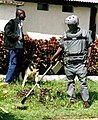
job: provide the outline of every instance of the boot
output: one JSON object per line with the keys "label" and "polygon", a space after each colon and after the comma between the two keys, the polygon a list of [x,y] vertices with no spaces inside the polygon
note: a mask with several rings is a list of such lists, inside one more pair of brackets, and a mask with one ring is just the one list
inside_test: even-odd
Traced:
{"label": "boot", "polygon": [[90,106],[89,102],[88,101],[84,101],[83,104],[84,109],[85,108],[89,108]]}

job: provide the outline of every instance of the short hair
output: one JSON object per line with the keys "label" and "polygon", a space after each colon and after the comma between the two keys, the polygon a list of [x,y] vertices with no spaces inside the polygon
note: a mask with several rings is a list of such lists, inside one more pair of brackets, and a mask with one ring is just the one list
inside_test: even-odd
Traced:
{"label": "short hair", "polygon": [[25,13],[25,11],[21,9],[16,9],[16,17],[18,17],[20,13]]}

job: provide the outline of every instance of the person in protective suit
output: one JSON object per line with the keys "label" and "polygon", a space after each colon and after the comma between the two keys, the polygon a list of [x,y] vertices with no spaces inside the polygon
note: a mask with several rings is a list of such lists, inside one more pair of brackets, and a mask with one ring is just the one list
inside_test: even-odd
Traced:
{"label": "person in protective suit", "polygon": [[69,29],[65,32],[63,37],[60,39],[59,43],[59,47],[55,54],[50,58],[51,62],[52,62],[54,58],[58,56],[61,51],[63,50],[64,54],[64,68],[67,79],[66,82],[67,90],[67,94],[69,98],[70,102],[70,103],[74,103],[76,101],[75,90],[75,76],[77,76],[79,80],[80,86],[81,98],[82,96],[83,102],[83,106],[86,108],[90,107],[89,102],[89,95],[87,81],[87,64],[88,66],[90,61],[89,61],[91,53],[92,38],[91,37],[91,31],[83,29],[78,26],[79,24],[79,20],[78,16],[74,15],[70,15],[72,16],[68,16],[65,20],[65,24],[67,24]]}

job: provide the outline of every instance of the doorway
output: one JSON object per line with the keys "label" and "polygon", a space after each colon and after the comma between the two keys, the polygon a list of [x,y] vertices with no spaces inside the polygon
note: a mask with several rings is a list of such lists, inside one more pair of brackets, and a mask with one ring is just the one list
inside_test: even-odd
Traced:
{"label": "doorway", "polygon": [[91,12],[90,17],[90,24],[89,28],[92,32],[92,36],[93,40],[95,40],[96,34],[96,17],[97,9],[94,5],[92,8],[91,6],[91,10],[90,14]]}

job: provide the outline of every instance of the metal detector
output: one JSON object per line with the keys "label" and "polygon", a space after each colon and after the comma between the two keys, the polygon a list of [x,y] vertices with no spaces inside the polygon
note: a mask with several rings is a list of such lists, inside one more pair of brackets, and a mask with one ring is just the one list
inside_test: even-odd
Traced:
{"label": "metal detector", "polygon": [[35,77],[35,81],[36,83],[35,84],[27,94],[23,99],[21,102],[21,104],[24,104],[26,100],[29,96],[33,90],[36,86],[39,88],[40,88],[40,86],[38,82],[43,79],[43,78],[47,73],[50,69],[56,74],[61,68],[63,65],[61,61],[57,61],[55,65],[53,65],[51,64],[50,66],[45,72],[40,79],[39,79],[38,75],[39,77],[39,73],[38,71]]}

